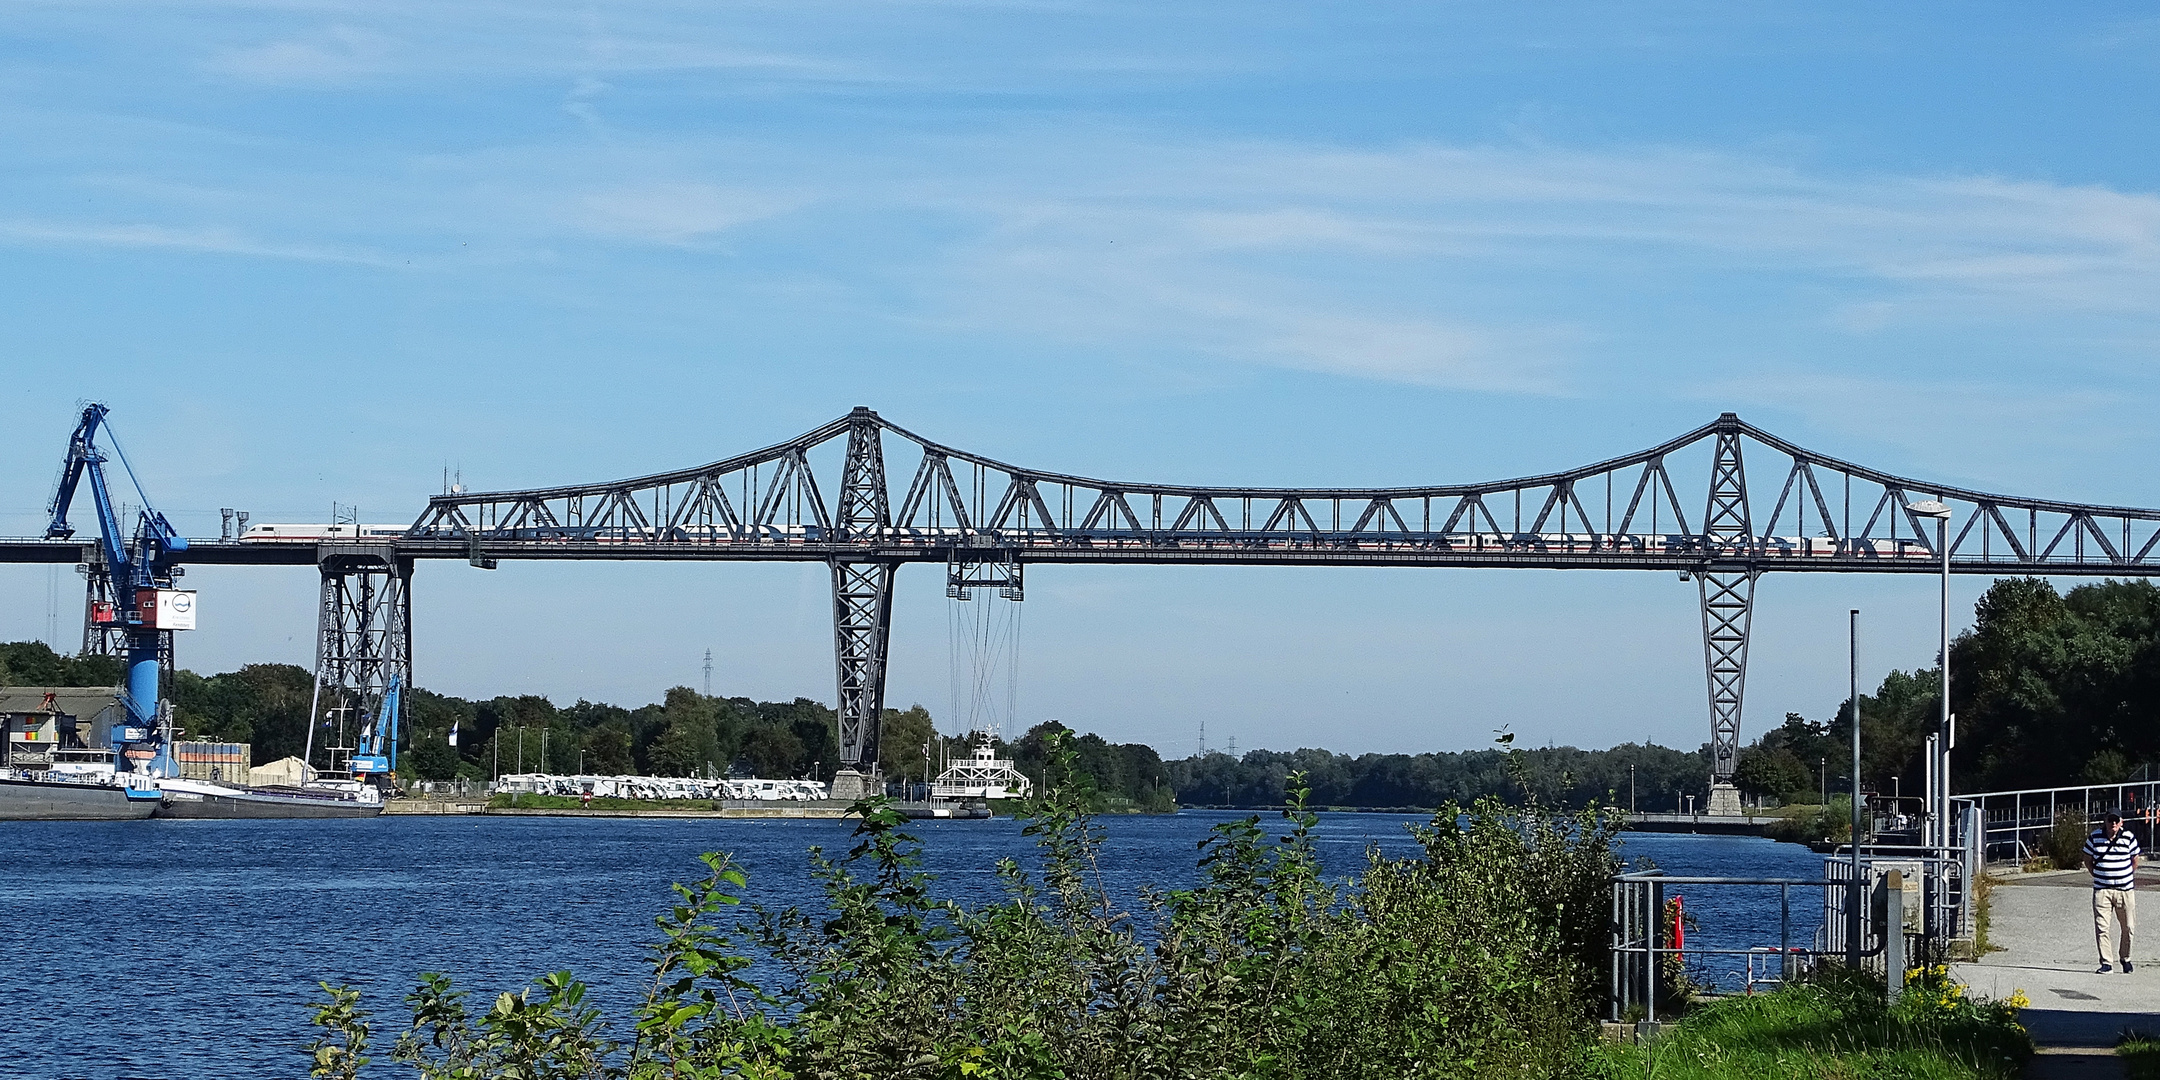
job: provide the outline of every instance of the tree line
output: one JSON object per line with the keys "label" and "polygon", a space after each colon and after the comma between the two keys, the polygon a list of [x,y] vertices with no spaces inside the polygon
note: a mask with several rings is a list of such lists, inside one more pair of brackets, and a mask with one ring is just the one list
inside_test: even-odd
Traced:
{"label": "tree line", "polygon": [[[633,708],[584,700],[562,707],[541,695],[506,695],[475,701],[413,687],[405,694],[400,775],[411,779],[484,781],[508,773],[691,775],[749,773],[764,777],[829,779],[839,765],[836,712],[808,697],[776,702],[704,694],[676,686],[658,702]],[[314,687],[312,673],[294,664],[263,663],[209,676],[178,669],[167,691],[184,738],[249,743],[255,765],[303,754]],[[1068,732],[1092,804],[1099,809],[1165,811],[1175,806],[1166,770],[1154,748]],[[972,737],[942,735],[929,711],[920,705],[883,711],[879,760],[886,777],[906,783],[932,779],[946,762],[972,753]],[[39,641],[0,644],[0,685],[115,686],[124,674],[114,656],[63,656]],[[1040,785],[1046,767],[1045,738],[1066,728],[1051,721],[995,748]]]}
{"label": "tree line", "polygon": [[[1951,766],[1953,790],[1963,792],[2110,783],[2155,776],[2160,751],[2160,590],[2147,580],[2090,582],[2060,593],[2048,580],[2027,577],[1996,580],[1975,605],[1974,624],[1951,644],[1951,704],[1958,721]],[[1891,672],[1859,702],[1863,787],[1883,793],[1921,785],[1926,738],[1941,715],[1940,667]],[[1850,782],[1851,702],[1845,701],[1822,723],[1793,713],[1742,754],[1736,781],[1745,791],[1799,801],[1827,771],[1833,788]]]}
{"label": "tree line", "polygon": [[[2113,782],[2152,773],[2160,748],[2160,589],[2145,581],[2091,583],[2060,593],[2042,578],[1997,580],[1976,604],[1974,625],[1952,644],[1952,704],[1960,719],[1952,778],[1959,791]],[[487,779],[500,770],[678,775],[745,768],[769,777],[830,777],[839,762],[834,710],[807,697],[779,703],[706,695],[677,686],[656,703],[630,708],[581,700],[564,707],[536,694],[468,700],[414,688],[407,697],[404,774],[422,779]],[[1173,805],[1248,807],[1277,804],[1290,773],[1304,773],[1317,806],[1423,808],[1519,794],[1502,751],[1342,755],[1322,749],[1201,754],[1167,762],[1145,744],[1117,744],[1088,733],[1069,740],[1099,809],[1166,809]],[[254,664],[209,677],[179,670],[168,692],[189,737],[252,743],[258,764],[302,752],[313,677],[293,664]],[[1708,793],[1709,752],[1630,743],[1603,750],[1552,747],[1521,751],[1533,784],[1547,798],[1573,807],[1608,798],[1646,810],[1672,810]],[[1794,712],[1742,750],[1735,782],[1750,796],[1792,803],[1818,802],[1823,788],[1848,787],[1852,703],[1840,700],[1820,722]],[[1940,712],[1939,667],[1890,672],[1860,702],[1863,786],[1882,792],[1920,785],[1924,740]],[[929,711],[919,706],[885,711],[879,761],[887,776],[909,782],[934,774],[943,759],[969,753],[965,740],[940,737]],[[115,657],[59,655],[40,642],[0,643],[0,684],[112,686],[123,674]],[[1049,724],[998,747],[1040,783]]]}

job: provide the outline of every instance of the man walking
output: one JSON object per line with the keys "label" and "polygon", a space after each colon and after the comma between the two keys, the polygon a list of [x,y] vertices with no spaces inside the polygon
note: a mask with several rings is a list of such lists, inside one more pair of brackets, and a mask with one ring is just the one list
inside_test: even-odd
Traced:
{"label": "man walking", "polygon": [[2083,847],[2084,866],[2092,875],[2094,921],[2100,973],[2110,973],[2109,924],[2111,915],[2117,926],[2115,958],[2119,960],[2125,974],[2134,971],[2131,951],[2135,920],[2134,888],[2137,865],[2142,852],[2136,836],[2123,828],[2120,814],[2108,813],[2102,826],[2089,835]]}

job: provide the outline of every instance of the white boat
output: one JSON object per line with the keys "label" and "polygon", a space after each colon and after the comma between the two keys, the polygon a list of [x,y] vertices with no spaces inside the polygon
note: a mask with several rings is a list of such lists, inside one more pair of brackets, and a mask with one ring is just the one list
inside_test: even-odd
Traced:
{"label": "white boat", "polygon": [[383,812],[383,801],[379,787],[350,780],[316,780],[300,786],[239,787],[215,782],[165,777],[157,781],[161,797],[155,816],[166,818],[225,819],[373,817]]}
{"label": "white boat", "polygon": [[1011,759],[998,758],[991,735],[985,732],[979,736],[971,757],[951,763],[933,782],[930,793],[933,800],[956,800],[1026,798],[1032,794],[1032,781],[1015,767]]}

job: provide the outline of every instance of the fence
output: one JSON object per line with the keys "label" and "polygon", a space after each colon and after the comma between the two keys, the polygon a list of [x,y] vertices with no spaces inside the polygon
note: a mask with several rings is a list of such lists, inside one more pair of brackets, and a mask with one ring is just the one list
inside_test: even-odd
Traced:
{"label": "fence", "polygon": [[[1976,844],[1954,849],[1890,849],[1862,846],[1857,863],[1850,849],[1826,860],[1821,878],[1677,877],[1653,871],[1620,874],[1612,878],[1611,1019],[1656,1019],[1661,1001],[1669,1001],[1689,974],[1689,961],[1719,956],[1744,958],[1742,990],[1753,992],[1759,985],[1780,985],[1812,970],[1820,959],[1844,960],[1856,952],[1864,967],[1882,972],[1894,988],[1901,983],[1908,957],[1925,957],[1949,941],[1970,936],[1971,885],[1979,851]],[[1777,946],[1708,947],[1688,945],[1667,910],[1675,887],[1778,890],[1779,938]],[[1806,945],[1794,944],[1794,890],[1801,889],[1804,909],[1815,909],[1817,901],[1804,890],[1820,889],[1821,924],[1806,934]],[[1851,941],[1853,882],[1858,874],[1861,904],[1858,942]]]}
{"label": "fence", "polygon": [[2142,781],[2116,784],[1990,792],[1959,796],[1958,800],[1972,803],[1978,812],[1983,857],[1989,862],[2021,862],[2035,854],[2040,837],[2052,829],[2058,816],[2066,814],[2078,816],[2089,829],[2106,813],[2120,813],[2141,843],[2150,847],[2160,805],[2160,781]]}
{"label": "fence", "polygon": [[[1612,913],[1611,1020],[1624,1020],[1640,1010],[1643,1020],[1656,1020],[1659,1001],[1677,990],[1688,957],[1731,956],[1744,957],[1746,990],[1751,991],[1760,983],[1780,984],[1810,968],[1821,949],[1793,946],[1792,889],[1823,888],[1833,883],[1826,879],[1691,877],[1668,876],[1659,871],[1624,873],[1613,878]],[[1766,946],[1716,948],[1686,945],[1667,913],[1672,886],[1777,888],[1780,908],[1780,943],[1773,952]],[[1803,894],[1803,905],[1814,907],[1812,899]]]}
{"label": "fence", "polygon": [[415,781],[406,788],[411,795],[442,798],[486,798],[490,794],[488,782],[458,779],[446,781]]}

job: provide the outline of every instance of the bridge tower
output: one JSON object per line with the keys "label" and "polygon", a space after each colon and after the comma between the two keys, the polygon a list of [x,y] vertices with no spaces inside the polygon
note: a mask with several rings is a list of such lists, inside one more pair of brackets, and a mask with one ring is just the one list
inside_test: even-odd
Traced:
{"label": "bridge tower", "polygon": [[[851,800],[881,791],[878,764],[893,590],[898,561],[840,554],[829,561],[833,579],[835,648],[841,769],[833,776],[831,798]],[[891,527],[879,418],[866,407],[856,407],[848,419],[849,433],[835,525],[838,541],[879,541]]]}
{"label": "bridge tower", "polygon": [[1712,734],[1712,771],[1707,813],[1737,814],[1743,811],[1733,777],[1736,770],[1753,597],[1758,570],[1755,564],[1754,540],[1741,451],[1741,425],[1735,413],[1723,413],[1716,425],[1716,443],[1702,537],[1705,561],[1696,574],[1701,605]]}
{"label": "bridge tower", "polygon": [[317,546],[320,587],[314,697],[309,734],[309,753],[331,710],[346,709],[345,719],[360,724],[380,703],[394,677],[408,690],[413,685],[410,594],[414,563],[411,557],[399,556],[391,543],[328,543]]}

